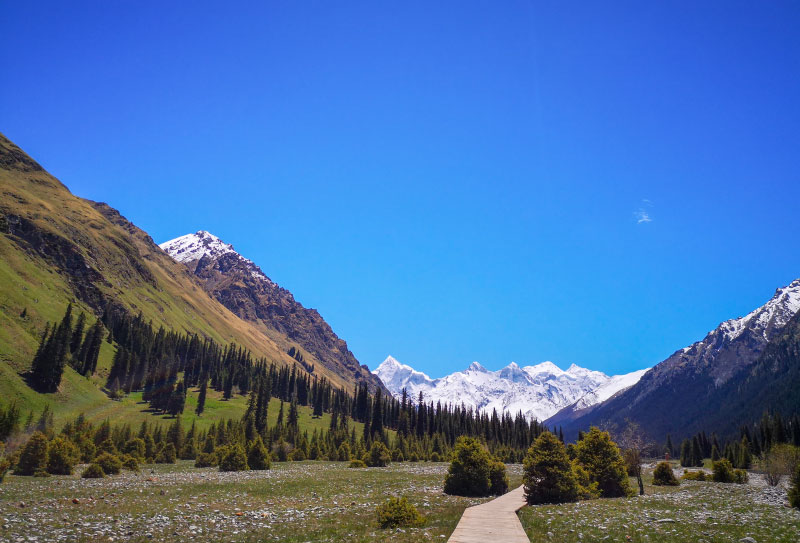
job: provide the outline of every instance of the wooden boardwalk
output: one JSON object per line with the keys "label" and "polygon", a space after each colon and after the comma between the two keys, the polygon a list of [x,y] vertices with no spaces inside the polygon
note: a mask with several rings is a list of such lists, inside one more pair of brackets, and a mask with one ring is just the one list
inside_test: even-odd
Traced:
{"label": "wooden boardwalk", "polygon": [[525,505],[524,490],[522,485],[514,490],[489,502],[466,509],[452,535],[448,540],[449,543],[530,543],[515,512]]}

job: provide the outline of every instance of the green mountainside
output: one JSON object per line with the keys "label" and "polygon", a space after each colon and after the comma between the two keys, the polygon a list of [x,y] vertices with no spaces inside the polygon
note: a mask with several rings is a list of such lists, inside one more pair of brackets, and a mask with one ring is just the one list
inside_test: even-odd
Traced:
{"label": "green mountainside", "polygon": [[[279,365],[297,365],[284,346],[293,343],[275,331],[268,334],[256,324],[242,320],[208,294],[186,268],[163,252],[147,234],[128,221],[110,206],[78,198],[11,141],[0,134],[0,397],[4,403],[16,401],[23,410],[39,410],[49,403],[59,419],[73,416],[82,411],[93,419],[121,415],[134,418],[145,416],[133,401],[113,402],[101,389],[115,353],[115,346],[103,341],[96,375],[86,378],[67,367],[59,391],[51,394],[38,393],[27,385],[23,376],[30,366],[46,324],[60,320],[67,305],[72,301],[74,314],[85,313],[89,327],[109,307],[132,314],[140,313],[157,328],[198,335],[224,345],[233,342],[251,351],[254,357],[266,359]],[[306,353],[305,361],[316,369],[313,374],[349,391],[364,378],[351,372],[338,373],[321,364],[312,354]],[[209,413],[214,413],[213,399],[210,393]],[[191,403],[194,392],[190,392],[186,400]]]}

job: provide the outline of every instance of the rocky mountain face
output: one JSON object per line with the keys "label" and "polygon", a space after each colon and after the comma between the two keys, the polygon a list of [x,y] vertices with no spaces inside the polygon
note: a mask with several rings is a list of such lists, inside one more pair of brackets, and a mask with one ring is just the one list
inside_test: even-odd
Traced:
{"label": "rocky mountain face", "polygon": [[257,265],[234,250],[233,246],[206,231],[199,231],[163,243],[159,246],[175,260],[183,264],[200,282],[205,290],[223,305],[242,319],[261,325],[289,353],[309,371],[315,371],[311,361],[316,361],[329,370],[345,377],[349,382],[365,382],[370,388],[383,387],[381,381],[365,366],[361,366],[344,341],[335,334],[329,325],[315,309],[306,308],[294,299],[292,293],[273,282]]}
{"label": "rocky mountain face", "polygon": [[375,371],[393,395],[399,398],[404,388],[414,402],[422,391],[425,402],[440,402],[444,404],[465,405],[479,410],[516,413],[521,411],[526,417],[544,420],[566,406],[581,402],[585,405],[592,405],[609,397],[620,390],[633,385],[646,370],[631,373],[626,375],[610,377],[603,373],[582,368],[573,364],[565,372],[550,362],[522,367],[512,363],[498,371],[487,370],[477,362],[473,362],[466,370],[433,380],[425,374],[399,362],[390,355]]}
{"label": "rocky mountain face", "polygon": [[[663,439],[666,434],[687,435],[705,428],[712,429],[712,420],[719,420],[720,404],[726,401],[725,394],[736,395],[738,386],[745,380],[768,346],[784,334],[788,325],[800,309],[800,278],[785,287],[777,289],[773,297],[765,304],[743,317],[726,321],[707,334],[705,338],[676,352],[646,373],[634,386],[597,405],[562,412],[549,419],[550,424],[563,424],[569,436],[593,424],[599,424],[610,427],[620,427],[629,419],[640,423],[654,438]],[[754,408],[758,413],[746,415],[757,418],[767,404],[767,398],[762,398]],[[736,419],[735,425],[747,421]]]}

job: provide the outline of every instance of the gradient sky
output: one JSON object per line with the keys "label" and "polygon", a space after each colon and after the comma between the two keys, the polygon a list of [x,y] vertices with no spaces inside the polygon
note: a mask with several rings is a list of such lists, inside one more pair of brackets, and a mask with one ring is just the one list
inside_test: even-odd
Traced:
{"label": "gradient sky", "polygon": [[732,2],[717,2],[499,2],[183,2],[4,2],[0,22],[0,129],[81,197],[108,202],[160,242],[203,228],[231,243],[307,306],[317,308],[363,363],[373,368],[389,354],[434,376],[465,368],[474,359],[491,368],[550,360],[564,368],[573,363],[615,374],[649,366],[698,339],[723,320],[746,314],[800,274],[800,105],[800,2]]}

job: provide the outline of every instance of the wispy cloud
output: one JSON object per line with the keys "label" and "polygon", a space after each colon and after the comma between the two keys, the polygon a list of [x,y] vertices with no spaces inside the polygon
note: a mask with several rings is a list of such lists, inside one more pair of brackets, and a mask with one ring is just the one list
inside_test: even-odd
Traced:
{"label": "wispy cloud", "polygon": [[638,210],[634,211],[634,216],[636,220],[637,224],[653,222],[653,218],[651,217],[650,213],[647,208],[652,208],[653,204],[650,200],[646,199],[642,199],[641,206]]}

